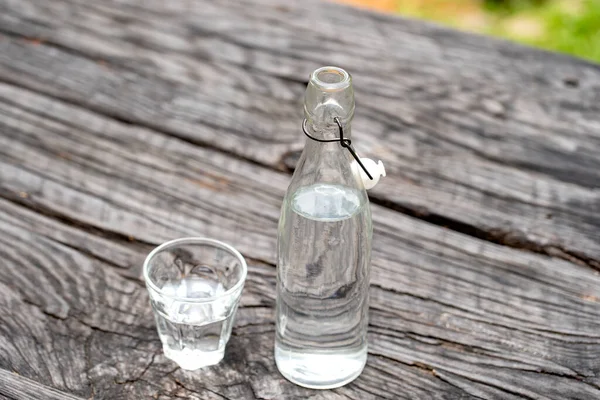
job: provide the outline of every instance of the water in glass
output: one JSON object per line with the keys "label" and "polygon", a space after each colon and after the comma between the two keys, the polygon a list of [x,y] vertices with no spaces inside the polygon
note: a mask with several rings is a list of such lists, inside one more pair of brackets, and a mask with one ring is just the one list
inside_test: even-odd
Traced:
{"label": "water in glass", "polygon": [[[184,369],[193,370],[208,365],[216,364],[223,358],[226,344],[229,339],[233,323],[233,314],[220,302],[205,304],[192,304],[166,300],[164,307],[155,307],[156,311],[155,316],[159,335],[162,341],[165,355],[176,362]],[[212,297],[226,291],[220,282],[210,282],[191,279],[187,279],[175,284],[166,285],[161,289],[164,293],[176,295],[178,297],[192,296],[197,297]]]}
{"label": "water in glass", "polygon": [[226,345],[230,337],[234,319],[246,272],[245,262],[235,250],[224,244],[206,239],[179,239],[184,241],[168,246],[170,242],[156,249],[147,259],[144,271],[159,334],[165,355],[180,365],[182,369],[193,370],[218,363],[223,357]]}

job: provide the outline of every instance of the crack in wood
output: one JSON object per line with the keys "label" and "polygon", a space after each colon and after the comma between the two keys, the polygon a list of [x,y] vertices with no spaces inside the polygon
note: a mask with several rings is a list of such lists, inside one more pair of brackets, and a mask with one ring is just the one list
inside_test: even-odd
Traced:
{"label": "crack in wood", "polygon": [[459,386],[455,384],[438,373],[439,374],[434,374],[437,378],[451,386],[456,388],[467,394],[473,398],[479,400],[486,400],[485,398],[477,396],[467,391],[466,389]]}
{"label": "crack in wood", "polygon": [[[94,112],[105,117],[127,125],[133,125],[142,127],[167,136],[172,137],[192,145],[216,151],[237,158],[242,159],[251,164],[280,171],[282,171],[268,164],[262,163],[252,158],[234,152],[225,148],[217,146],[209,142],[173,131],[166,129],[158,124],[153,124],[146,120],[133,118],[130,116],[124,116],[100,107],[96,107],[92,105],[87,105],[86,109]],[[62,97],[46,91],[42,91],[29,85],[27,89],[31,91],[60,101],[74,106],[81,107],[81,103],[67,97]],[[211,124],[207,121],[201,121],[202,124],[213,129],[223,129],[222,127]],[[4,83],[11,86],[15,83],[6,80],[0,77],[0,83]]]}
{"label": "crack in wood", "polygon": [[91,348],[91,342],[93,335],[93,329],[90,335],[86,339],[84,345],[84,352],[86,364],[86,378],[88,382],[91,392],[90,400],[95,399],[96,389],[94,385],[94,381],[92,379],[90,375],[90,370],[92,369],[91,354],[90,350]]}
{"label": "crack in wood", "polygon": [[[378,196],[374,195],[370,197],[373,203],[438,226],[442,226],[447,228],[479,239],[514,248],[564,259],[574,263],[600,271],[600,261],[598,261],[561,247],[555,244],[541,245],[525,238],[521,232],[496,229],[485,230],[453,218],[437,214],[423,208],[416,208],[400,204]],[[122,116],[104,109],[91,106],[90,110],[112,119],[128,124],[133,124],[151,129],[164,135],[177,138],[192,145],[199,146],[220,152],[234,157],[241,158],[252,164],[278,171],[290,170],[286,166],[290,161],[284,161],[289,153],[284,154],[280,162],[273,165],[257,161],[251,157],[247,157],[207,142],[189,137],[173,130],[169,130],[143,120],[138,120]],[[80,104],[70,99],[64,97],[57,97],[51,93],[43,92],[31,87],[28,89],[52,98],[56,98],[69,104],[80,106]],[[79,51],[69,49],[72,54],[84,57],[88,57]],[[60,45],[50,43],[62,50],[68,49]],[[0,78],[0,82],[11,83]],[[212,128],[222,129],[222,127],[212,126]],[[208,121],[202,122],[211,125]]]}
{"label": "crack in wood", "polygon": [[46,311],[43,307],[43,306],[33,302],[28,299],[22,294],[21,294],[23,303],[36,307],[37,309],[45,315],[54,319],[60,320],[64,321],[68,319],[68,315],[67,317],[63,317],[60,315],[50,312]]}
{"label": "crack in wood", "polygon": [[[117,232],[107,230],[91,225],[79,220],[74,219],[63,213],[59,213],[53,210],[35,203],[27,196],[20,196],[16,193],[5,190],[0,191],[0,197],[13,203],[50,218],[69,226],[79,229],[89,233],[112,241],[137,242],[143,245],[155,247],[155,245]],[[103,262],[111,264],[110,260],[101,259]],[[71,244],[61,243],[62,244],[74,248]],[[89,254],[91,257],[98,258],[96,255]],[[83,250],[79,248],[75,248],[79,251]],[[123,269],[121,266],[116,268]]]}
{"label": "crack in wood", "polygon": [[119,384],[135,383],[137,382],[144,379],[142,379],[144,375],[149,369],[153,364],[156,356],[162,353],[162,349],[158,351],[160,352],[152,354],[150,361],[148,363],[143,369],[139,375],[133,378],[122,380],[115,379],[115,383]]}
{"label": "crack in wood", "polygon": [[[546,245],[540,245],[529,240],[524,239],[524,235],[517,231],[504,231],[497,229],[484,230],[467,223],[448,217],[433,213],[428,210],[402,205],[377,196],[371,196],[372,202],[393,210],[439,226],[443,226],[461,233],[484,240],[514,248],[557,257],[600,271],[600,262],[554,244]],[[97,107],[91,107],[92,110],[104,116],[121,122],[143,126],[168,136],[175,137],[190,144],[203,147],[236,157],[240,157],[246,161],[256,165],[280,171],[290,162],[281,161],[277,166],[266,164],[222,148],[207,142],[197,140],[171,130],[167,130],[154,124],[150,124],[146,121],[127,118]],[[79,106],[81,104],[61,96],[60,101]],[[75,50],[71,50],[73,54],[88,57]],[[55,98],[53,94],[43,92],[44,95]],[[43,93],[33,87],[29,89],[39,93]],[[68,49],[58,45],[61,50]]]}
{"label": "crack in wood", "polygon": [[564,259],[579,265],[600,271],[600,262],[561,248],[556,245],[540,245],[532,241],[526,239],[522,233],[517,231],[508,231],[497,229],[492,229],[487,231],[470,224],[448,217],[437,214],[422,208],[415,208],[375,196],[369,196],[372,203],[435,225],[439,226],[479,239],[493,243],[517,249]]}
{"label": "crack in wood", "polygon": [[271,400],[258,395],[256,391],[251,382],[250,383],[246,383],[247,387],[250,389],[255,399],[256,400]]}
{"label": "crack in wood", "polygon": [[[178,379],[172,376],[171,377],[176,385],[185,390],[194,394],[196,394],[200,395],[201,393],[196,389],[192,389],[188,387]],[[225,400],[234,400],[222,394],[208,388],[204,386],[200,386],[198,385],[200,388],[216,395]]]}
{"label": "crack in wood", "polygon": [[420,296],[413,293],[400,291],[394,288],[387,288],[372,282],[370,287],[375,287],[402,295],[413,297],[420,300],[428,301],[439,304],[443,306],[455,309],[463,313],[460,315],[464,318],[470,319],[474,321],[497,326],[506,329],[519,331],[524,333],[535,334],[541,332],[547,332],[556,335],[555,340],[561,340],[560,337],[564,336],[581,337],[591,339],[600,339],[600,336],[596,336],[583,334],[576,334],[549,329],[545,329],[538,327],[529,329],[520,327],[506,325],[501,323],[498,321],[493,321],[488,319],[476,318],[481,316],[477,314],[473,314],[473,310],[462,308],[456,305],[428,297],[424,296]]}
{"label": "crack in wood", "polygon": [[[391,362],[396,362],[412,367],[414,367],[434,376],[439,379],[447,383],[446,380],[442,379],[436,371],[438,370],[453,373],[442,368],[436,368],[425,363],[417,361],[418,362],[408,362],[393,358],[387,356],[379,353],[369,353],[374,355],[373,356],[382,358],[387,360]],[[536,397],[532,397],[516,392],[507,389],[503,387],[498,386],[485,381],[476,380],[468,376],[461,375],[457,371],[456,374],[464,379],[470,380],[502,391],[508,393],[527,399],[536,400]],[[463,388],[458,387],[455,385],[451,384],[451,386],[456,387],[467,395],[471,396],[473,395],[469,393]]]}

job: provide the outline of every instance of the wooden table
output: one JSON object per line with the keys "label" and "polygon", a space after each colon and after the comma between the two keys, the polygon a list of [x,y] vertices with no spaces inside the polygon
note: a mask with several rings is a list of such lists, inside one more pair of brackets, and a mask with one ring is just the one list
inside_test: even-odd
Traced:
{"label": "wooden table", "polygon": [[[0,399],[376,399],[599,399],[600,391],[600,67],[579,60],[409,20],[312,0],[295,5],[275,0],[213,2],[181,0],[0,0]],[[361,155],[384,159],[389,176],[370,193],[375,229],[371,294],[369,363],[361,377],[348,386],[333,391],[313,391],[290,384],[277,371],[273,358],[276,229],[281,201],[304,139],[300,129],[302,96],[310,71],[331,63],[353,72],[357,102],[353,141]],[[233,244],[248,258],[250,272],[225,360],[216,367],[185,373],[162,355],[141,273],[142,262],[149,249],[168,239],[191,235],[215,237]]]}

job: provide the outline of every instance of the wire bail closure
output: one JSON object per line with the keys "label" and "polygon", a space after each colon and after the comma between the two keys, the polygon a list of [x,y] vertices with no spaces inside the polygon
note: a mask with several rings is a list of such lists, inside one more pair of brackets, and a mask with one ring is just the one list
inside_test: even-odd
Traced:
{"label": "wire bail closure", "polygon": [[344,138],[344,134],[342,125],[339,117],[333,117],[334,121],[338,127],[340,135],[340,138],[330,139],[319,139],[309,134],[306,127],[307,121],[306,117],[303,121],[302,127],[304,134],[309,138],[315,141],[324,143],[333,142],[340,142],[341,147],[348,149],[348,150],[371,181],[374,179],[362,162],[353,147],[352,148],[351,140]]}

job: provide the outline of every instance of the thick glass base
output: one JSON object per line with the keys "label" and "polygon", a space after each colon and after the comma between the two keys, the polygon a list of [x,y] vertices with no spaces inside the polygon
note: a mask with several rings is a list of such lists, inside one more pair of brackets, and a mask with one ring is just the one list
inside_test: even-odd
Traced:
{"label": "thick glass base", "polygon": [[215,351],[205,351],[184,349],[182,350],[173,350],[166,346],[163,346],[163,351],[166,357],[177,363],[182,369],[192,371],[201,368],[217,364],[224,358],[224,345],[222,348]]}
{"label": "thick glass base", "polygon": [[276,343],[275,348],[275,361],[280,372],[285,378],[294,383],[301,386],[314,389],[331,389],[343,386],[357,378],[361,373],[366,363],[367,357],[367,350],[366,346],[357,351],[343,351],[326,353],[322,352],[314,353],[293,351],[285,348]]}

